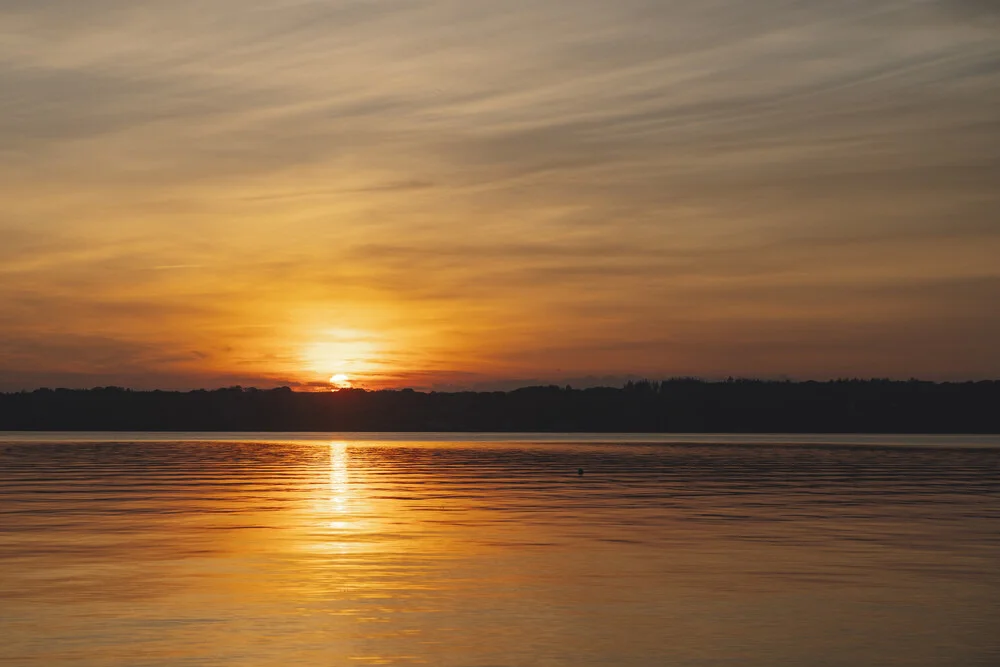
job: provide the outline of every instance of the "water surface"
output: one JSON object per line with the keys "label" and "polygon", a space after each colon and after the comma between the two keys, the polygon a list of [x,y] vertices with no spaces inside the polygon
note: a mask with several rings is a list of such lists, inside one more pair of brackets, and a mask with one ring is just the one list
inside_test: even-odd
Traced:
{"label": "water surface", "polygon": [[24,666],[99,665],[389,665],[492,666],[507,665],[974,666],[1000,665],[1000,439],[995,437],[845,436],[476,436],[172,434],[0,435],[0,664]]}

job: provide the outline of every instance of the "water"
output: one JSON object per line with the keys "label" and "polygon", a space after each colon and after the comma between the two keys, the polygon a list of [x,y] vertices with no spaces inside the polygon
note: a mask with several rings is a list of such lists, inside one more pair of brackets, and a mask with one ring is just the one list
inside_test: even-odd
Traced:
{"label": "water", "polygon": [[538,665],[683,666],[993,666],[1000,659],[1000,437],[831,436],[512,437],[488,436],[328,436],[8,434],[0,437],[0,664],[23,666],[407,665],[464,666]]}

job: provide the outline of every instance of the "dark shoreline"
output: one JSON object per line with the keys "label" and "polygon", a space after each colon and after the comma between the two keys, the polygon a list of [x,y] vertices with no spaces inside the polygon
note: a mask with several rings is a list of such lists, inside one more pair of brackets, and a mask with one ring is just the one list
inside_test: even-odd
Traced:
{"label": "dark shoreline", "polygon": [[712,382],[682,379],[631,383],[622,388],[529,387],[507,392],[420,392],[406,389],[371,391],[357,389],[323,393],[296,393],[285,387],[266,390],[239,387],[184,392],[166,391],[135,391],[114,386],[82,390],[56,389],[0,394],[0,431],[49,431],[354,432],[637,433],[1000,434],[1000,381],[945,383],[880,380],[842,380],[823,382],[786,382],[747,380]]}

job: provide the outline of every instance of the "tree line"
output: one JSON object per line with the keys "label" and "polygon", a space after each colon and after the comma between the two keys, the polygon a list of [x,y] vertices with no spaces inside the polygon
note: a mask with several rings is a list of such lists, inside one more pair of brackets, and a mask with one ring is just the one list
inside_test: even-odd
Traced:
{"label": "tree line", "polygon": [[50,389],[0,394],[0,430],[272,431],[633,432],[1000,433],[1000,381],[941,383],[923,381],[849,380],[793,382],[733,379],[715,382],[685,379],[630,382],[622,387],[576,388],[538,385],[505,392],[422,392],[409,389],[372,391],[355,389],[318,393],[295,392],[286,387],[264,390],[240,387],[190,391],[136,391],[115,386],[84,390]]}

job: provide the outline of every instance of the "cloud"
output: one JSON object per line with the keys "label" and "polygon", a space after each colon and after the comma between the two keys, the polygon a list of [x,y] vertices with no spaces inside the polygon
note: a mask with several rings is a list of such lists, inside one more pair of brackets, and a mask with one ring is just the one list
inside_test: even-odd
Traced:
{"label": "cloud", "polygon": [[[707,2],[411,0],[230,0],[9,2],[0,5],[0,196],[0,308],[6,330],[43,347],[77,333],[79,350],[135,349],[135,372],[170,377],[189,350],[207,350],[198,372],[294,378],[301,351],[329,329],[375,330],[392,343],[383,354],[411,372],[540,377],[558,367],[568,376],[623,374],[647,364],[658,370],[724,376],[746,348],[740,333],[795,321],[801,346],[762,333],[759,371],[821,370],[825,349],[861,374],[883,362],[887,336],[901,337],[893,368],[902,374],[949,371],[921,354],[918,339],[957,347],[995,331],[991,319],[974,315],[990,308],[1000,230],[996,225],[1000,156],[1000,30],[994,3],[976,0],[928,1],[711,0]],[[840,346],[832,319],[884,314],[851,346]],[[976,342],[954,368],[996,368],[997,354]],[[70,367],[73,354],[58,346],[33,357],[41,373]],[[969,327],[926,325],[934,316]]]}

